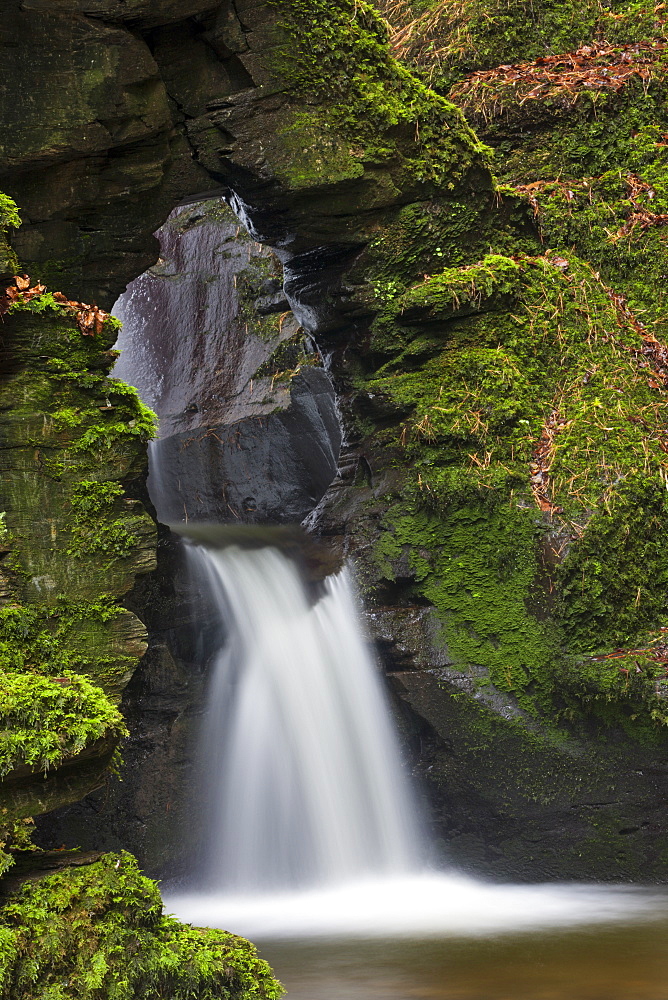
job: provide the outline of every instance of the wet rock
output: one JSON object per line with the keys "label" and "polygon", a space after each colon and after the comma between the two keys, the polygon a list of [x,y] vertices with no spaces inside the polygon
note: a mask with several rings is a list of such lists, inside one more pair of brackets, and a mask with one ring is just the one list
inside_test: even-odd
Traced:
{"label": "wet rock", "polygon": [[168,524],[188,521],[300,523],[319,501],[336,473],[340,429],[331,382],[324,370],[308,369],[292,380],[288,407],[260,418],[251,418],[228,425],[216,425],[198,433],[186,432],[161,439],[152,448],[152,475],[149,483],[161,520]]}
{"label": "wet rock", "polygon": [[[307,350],[301,330],[282,295],[281,266],[270,252],[252,240],[222,201],[211,201],[176,213],[159,233],[162,254],[158,265],[133,283],[115,308],[125,323],[119,346],[123,352],[114,372],[134,384],[160,417],[160,439],[152,445],[149,487],[160,519],[166,523],[192,521],[300,523],[319,501],[336,473],[341,434],[331,379]],[[271,307],[262,309],[256,304],[269,302]]]}
{"label": "wet rock", "polygon": [[408,712],[408,725],[413,731],[414,766],[431,801],[433,831],[447,843],[446,858],[468,869],[496,878],[528,881],[555,878],[643,881],[662,879],[662,818],[668,769],[662,759],[645,748],[630,745],[619,733],[604,739],[594,732],[577,737],[551,734],[497,692],[494,705],[437,671],[410,671],[391,675],[392,688]]}

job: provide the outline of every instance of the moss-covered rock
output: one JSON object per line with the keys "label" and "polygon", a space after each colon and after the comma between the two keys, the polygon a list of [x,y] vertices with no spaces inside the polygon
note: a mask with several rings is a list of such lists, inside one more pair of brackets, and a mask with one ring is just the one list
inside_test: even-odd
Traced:
{"label": "moss-covered rock", "polygon": [[[556,713],[564,698],[559,676],[564,653],[605,652],[621,643],[640,646],[665,619],[665,522],[660,512],[666,477],[666,412],[661,387],[644,366],[643,339],[586,264],[550,254],[534,258],[492,256],[471,267],[445,270],[385,302],[375,322],[365,361],[378,365],[357,382],[366,438],[362,451],[383,467],[390,455],[399,468],[390,494],[385,496],[370,576],[377,580],[411,577],[413,595],[428,599],[440,613],[443,642],[454,665],[481,670],[498,689],[514,692],[525,706]],[[650,684],[648,710],[659,706]],[[636,716],[638,705],[629,698],[628,713]]]}
{"label": "moss-covered rock", "polygon": [[164,914],[157,885],[141,875],[131,855],[104,855],[100,860],[28,883],[0,910],[0,996],[5,1000],[67,1000],[74,995],[81,1000],[134,1000],[160,998],[167,1000],[187,1000],[195,996],[204,1000],[278,1000],[284,992],[267,965],[248,942],[227,932],[184,926]]}
{"label": "moss-covered rock", "polygon": [[117,332],[117,322],[20,280],[3,299],[0,466],[2,470],[1,528],[0,670],[3,779],[0,785],[0,801],[7,830],[18,820],[75,800],[101,782],[125,727],[115,704],[147,645],[143,624],[119,602],[138,576],[154,567],[155,527],[137,497],[143,490],[146,439],[154,432],[154,419],[130,388],[106,377],[116,355],[110,349]]}

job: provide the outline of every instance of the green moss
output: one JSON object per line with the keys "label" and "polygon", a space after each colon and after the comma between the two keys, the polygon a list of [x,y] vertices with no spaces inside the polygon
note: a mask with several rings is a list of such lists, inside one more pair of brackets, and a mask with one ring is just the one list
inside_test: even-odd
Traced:
{"label": "green moss", "polygon": [[[367,448],[384,449],[402,469],[381,514],[381,533],[373,547],[376,579],[403,580],[410,593],[435,606],[442,624],[441,640],[453,665],[481,682],[514,694],[524,708],[556,718],[575,711],[640,731],[645,724],[665,721],[648,686],[642,698],[637,693],[611,711],[611,699],[590,697],[596,663],[587,659],[587,680],[580,686],[559,681],[570,674],[569,657],[643,635],[664,620],[666,581],[663,553],[668,551],[655,505],[663,502],[668,464],[664,445],[668,410],[645,365],[640,333],[590,267],[579,259],[549,253],[542,257],[490,255],[474,266],[446,269],[404,290],[400,282],[390,294],[380,285],[379,309],[357,384],[368,400],[360,426],[367,436]],[[642,566],[650,564],[657,584],[638,600]]]}
{"label": "green moss", "polygon": [[121,714],[109,701],[101,689],[91,684],[88,679],[67,671],[57,679],[26,673],[3,672],[0,676],[0,777],[13,769],[25,765],[41,769],[45,772],[79,753],[86,747],[104,737],[113,741],[128,733]]}
{"label": "green moss", "polygon": [[663,619],[668,611],[668,495],[664,483],[638,474],[621,482],[610,500],[592,516],[581,539],[571,550],[560,568],[560,587],[563,603],[562,617],[570,647],[582,651],[631,645],[644,637],[645,633]]}
{"label": "green moss", "polygon": [[668,723],[666,668],[664,664],[658,662],[641,651],[632,655],[611,656],[607,658],[564,657],[555,675],[555,697],[563,703],[562,717],[569,719],[576,718],[576,709],[584,707],[593,714],[605,720],[607,725],[622,727],[632,737],[647,745],[657,744],[657,726],[665,727]]}
{"label": "green moss", "polygon": [[294,115],[289,123],[278,132],[287,160],[284,174],[289,186],[299,190],[324,184],[328,185],[357,178],[363,175],[364,167],[360,156],[351,155],[348,144],[340,141],[332,131],[326,117],[315,112],[309,114],[302,112]]}
{"label": "green moss", "polygon": [[[535,188],[532,193],[544,240],[566,252],[574,251],[590,261],[606,283],[627,298],[629,306],[640,320],[659,337],[668,337],[666,314],[666,285],[664,276],[668,267],[668,231],[660,216],[668,211],[668,166],[663,148],[654,146],[654,161],[642,163],[641,158],[629,157],[629,169],[610,171],[597,178],[578,181],[548,182]],[[648,189],[631,198],[632,191],[639,180]]]}
{"label": "green moss", "polygon": [[[589,267],[575,257],[561,259],[548,256],[541,258],[488,257],[476,267],[444,271],[394,299],[376,320],[372,350],[392,355],[367,382],[368,388],[405,421],[396,428],[397,439],[412,454],[425,488],[438,492],[438,480],[432,481],[432,470],[461,464],[484,481],[492,464],[500,461],[509,476],[529,478],[528,464],[548,415],[558,413],[551,463],[554,503],[572,517],[597,504],[611,484],[640,467],[660,481],[667,463],[661,437],[666,408],[631,350],[643,347],[639,334],[617,312],[611,298]],[[647,433],[638,433],[638,414]]]}
{"label": "green moss", "polygon": [[38,315],[44,313],[52,312],[60,316],[64,316],[68,315],[69,310],[60,302],[54,298],[53,293],[47,292],[29,299],[19,298],[11,303],[8,311],[11,313],[30,312]]}
{"label": "green moss", "polygon": [[118,509],[117,499],[124,496],[124,489],[117,482],[102,482],[84,481],[72,490],[70,502],[73,511],[72,522],[72,544],[68,551],[69,555],[77,556],[97,553],[117,558],[124,558],[131,554],[137,543],[137,536],[129,532],[123,519],[111,518],[114,508]]}
{"label": "green moss", "polygon": [[21,223],[18,208],[14,201],[2,192],[0,192],[0,228],[5,229],[10,228],[18,228]]}
{"label": "green moss", "polygon": [[477,94],[472,99],[481,112],[475,112],[476,125],[496,150],[495,165],[500,178],[515,183],[538,180],[571,179],[599,176],[607,171],[627,168],[627,164],[637,163],[647,156],[651,130],[665,133],[666,125],[664,68],[659,66],[661,77],[646,85],[638,80],[631,81],[618,93],[584,90],[573,96],[558,88],[536,101],[522,103],[516,89],[509,86],[491,87],[487,95]]}
{"label": "green moss", "polygon": [[430,321],[446,319],[463,310],[479,311],[483,303],[489,303],[494,297],[517,294],[520,267],[517,262],[501,255],[489,255],[477,264],[463,268],[448,268],[438,274],[425,277],[423,284],[410,288],[395,304],[397,317],[419,317]]}
{"label": "green moss", "polygon": [[53,605],[10,605],[0,608],[0,670],[7,672],[26,672],[32,677],[37,673],[49,676],[60,676],[71,671],[89,675],[95,680],[112,668],[123,673],[131,666],[134,658],[122,656],[116,649],[110,648],[110,633],[114,624],[126,612],[113,598],[101,595],[94,601],[72,601],[60,596]]}
{"label": "green moss", "polygon": [[185,927],[162,913],[162,905],[156,884],[141,876],[131,855],[105,855],[96,863],[52,875],[36,883],[27,883],[12,901],[0,911],[0,994],[7,1000],[67,1000],[75,996],[80,1000],[134,1000],[138,997],[167,998],[174,1000],[276,1000],[284,993],[250,943],[223,931]]}
{"label": "green moss", "polygon": [[[318,103],[317,119],[310,116],[306,127],[300,129],[297,117],[286,128],[286,136],[293,145],[301,143],[302,152],[310,149],[309,135],[316,125],[321,137],[331,130],[331,138],[322,148],[321,162],[334,163],[334,179],[358,177],[361,163],[380,164],[395,159],[397,170],[419,181],[435,183],[451,190],[473,169],[484,170],[486,151],[466,125],[454,106],[436,96],[391,57],[386,24],[365,0],[346,0],[334,6],[324,1],[293,0],[288,4],[271,0],[280,12],[281,37],[273,60],[275,73],[295,95],[307,95],[310,103]],[[315,179],[321,174],[317,166],[310,167]]]}
{"label": "green moss", "polygon": [[422,0],[398,4],[391,0],[378,0],[377,6],[389,16],[396,29],[404,29],[399,46],[405,60],[428,78],[432,86],[444,91],[467,73],[571,51],[594,41],[630,43],[647,39],[662,31],[662,8],[652,0],[634,0],[603,5],[596,0],[572,0],[568,4],[552,0]]}
{"label": "green moss", "polygon": [[[123,485],[142,476],[145,463],[144,442],[155,433],[155,416],[143,405],[134,389],[105,375],[117,355],[108,349],[117,333],[106,324],[98,337],[83,336],[72,316],[50,308],[43,312],[14,311],[5,316],[4,332],[16,360],[11,374],[0,385],[0,404],[8,415],[2,431],[11,447],[12,461],[5,472],[3,506],[13,539],[12,570],[17,598],[42,603],[63,594],[95,600],[99,593],[113,590],[123,594],[131,585],[136,567],[151,568],[147,551],[153,527],[141,505]],[[86,492],[99,500],[97,515],[86,507]]]}
{"label": "green moss", "polygon": [[15,255],[9,245],[7,235],[9,228],[18,228],[20,221],[18,209],[14,201],[0,191],[0,275],[10,276],[18,271],[19,266]]}
{"label": "green moss", "polygon": [[[2,559],[6,600],[0,611],[0,669],[4,687],[3,771],[25,765],[55,768],[104,736],[110,753],[125,729],[114,705],[143,648],[141,624],[118,601],[132,584],[152,528],[138,502],[129,499],[123,482],[142,473],[141,441],[153,427],[153,419],[140,406],[134,390],[104,376],[115,356],[107,350],[116,335],[116,323],[106,323],[98,336],[84,336],[71,313],[52,297],[42,295],[30,300],[35,308],[10,310],[3,320],[5,347],[12,352],[12,367],[0,384],[1,411],[8,458],[3,472],[4,544],[11,551]],[[40,789],[22,791],[21,808],[42,808]],[[114,415],[102,444],[95,430],[111,411]],[[57,790],[47,799],[51,808],[58,803]],[[89,779],[97,782],[104,763],[100,767]],[[81,438],[93,438],[88,450]]]}
{"label": "green moss", "polygon": [[113,413],[111,417],[103,423],[99,422],[89,423],[81,436],[74,444],[75,449],[81,451],[97,450],[101,448],[108,448],[125,437],[137,438],[145,442],[155,437],[157,430],[157,416],[143,403],[134,387],[114,379],[107,379],[104,384],[106,409]]}
{"label": "green moss", "polygon": [[494,684],[497,689],[514,692],[525,707],[535,708],[537,700],[545,705],[545,692],[538,689],[543,674],[555,659],[555,629],[539,623],[527,608],[537,571],[536,539],[541,530],[536,512],[508,505],[494,509],[481,502],[467,505],[460,495],[458,505],[442,518],[427,510],[418,502],[412,507],[391,507],[385,518],[385,531],[374,550],[384,574],[392,578],[403,554],[415,578],[415,590],[435,606],[442,623],[442,639],[452,664],[465,672],[472,665],[484,671],[483,682]]}

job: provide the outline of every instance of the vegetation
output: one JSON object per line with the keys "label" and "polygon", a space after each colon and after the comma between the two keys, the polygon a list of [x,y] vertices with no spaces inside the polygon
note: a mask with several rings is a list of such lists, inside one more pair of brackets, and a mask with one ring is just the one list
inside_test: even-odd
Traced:
{"label": "vegetation", "polygon": [[454,106],[433,93],[390,55],[386,24],[366,0],[343,0],[335,5],[319,0],[315,3],[299,0],[286,4],[271,0],[280,10],[280,23],[285,39],[273,58],[275,73],[297,97],[307,94],[314,111],[299,110],[287,121],[281,136],[288,158],[294,161],[287,172],[292,186],[359,178],[366,166],[394,161],[396,168],[395,184],[403,183],[402,176],[451,191],[465,180],[472,170],[485,164],[486,152]]}
{"label": "vegetation", "polygon": [[[131,583],[147,530],[137,501],[128,501],[124,480],[141,461],[140,445],[154,430],[154,419],[129,387],[105,377],[114,357],[108,350],[118,325],[95,308],[71,302],[19,276],[1,299],[4,350],[10,350],[12,362],[0,385],[3,412],[12,414],[2,428],[6,445],[1,529],[3,601],[0,610],[0,696],[2,721],[0,771],[14,780],[22,773],[20,803],[3,787],[3,838],[7,847],[21,848],[17,824],[34,808],[41,808],[42,792],[30,782],[72,763],[83,751],[100,757],[101,771],[126,729],[115,703],[136,662],[141,645],[121,638],[134,617],[121,607],[119,598]],[[100,775],[90,769],[90,781],[95,785]],[[11,864],[11,856],[5,851],[3,865]],[[101,423],[110,409],[114,420]]]}
{"label": "vegetation", "polygon": [[0,680],[0,777],[22,764],[45,771],[62,763],[64,759],[75,756],[87,746],[104,737],[113,740],[127,733],[121,714],[108,700],[102,691],[82,676],[66,671],[62,677],[42,677],[32,674],[2,673]]}
{"label": "vegetation", "polygon": [[103,856],[99,861],[26,884],[0,913],[0,997],[4,1000],[96,1000],[103,996],[115,1000],[133,1000],[138,997],[211,1000],[278,1000],[284,992],[249,942],[222,931],[185,927],[162,913],[162,903],[156,884],[141,875],[132,856],[124,854]]}
{"label": "vegetation", "polygon": [[445,91],[455,82],[471,72],[564,53],[605,42],[627,44],[644,41],[662,28],[663,7],[652,0],[618,0],[608,5],[595,0],[572,0],[567,4],[546,0],[380,0],[376,4],[391,22],[393,50],[396,54],[426,76],[433,87]]}
{"label": "vegetation", "polygon": [[0,191],[0,276],[13,274],[19,267],[15,256],[8,243],[7,234],[9,229],[16,228],[20,225],[20,218],[17,206],[11,198]]}
{"label": "vegetation", "polygon": [[[666,618],[667,543],[664,496],[668,471],[663,374],[647,366],[646,335],[628,308],[605,287],[587,263],[548,252],[540,257],[490,255],[473,266],[446,269],[395,295],[382,297],[368,356],[378,362],[362,383],[372,399],[369,447],[390,447],[403,469],[400,492],[386,500],[374,553],[379,574],[390,580],[409,566],[413,590],[435,606],[442,622],[442,639],[452,663],[466,671],[475,664],[479,681],[515,694],[526,709],[556,717],[578,710],[633,728],[631,716],[668,722],[668,715],[655,683],[664,667],[647,661],[646,684],[611,683],[611,662],[593,656],[620,646],[641,646]],[[575,655],[586,664],[582,685],[573,684]]]}

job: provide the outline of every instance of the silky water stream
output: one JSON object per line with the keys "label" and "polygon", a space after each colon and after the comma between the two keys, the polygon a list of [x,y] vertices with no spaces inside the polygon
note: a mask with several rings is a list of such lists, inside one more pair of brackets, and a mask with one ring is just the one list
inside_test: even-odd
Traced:
{"label": "silky water stream", "polygon": [[190,560],[220,612],[220,638],[199,751],[202,764],[196,809],[206,832],[203,854],[189,884],[165,892],[167,908],[191,923],[227,928],[256,940],[293,997],[307,1000],[668,1000],[667,910],[664,894],[626,887],[545,884],[523,886],[482,883],[453,870],[437,872],[428,868],[418,809],[405,776],[382,687],[358,620],[354,593],[346,571],[326,580],[317,601],[302,580],[296,563],[276,548],[188,546]]}

